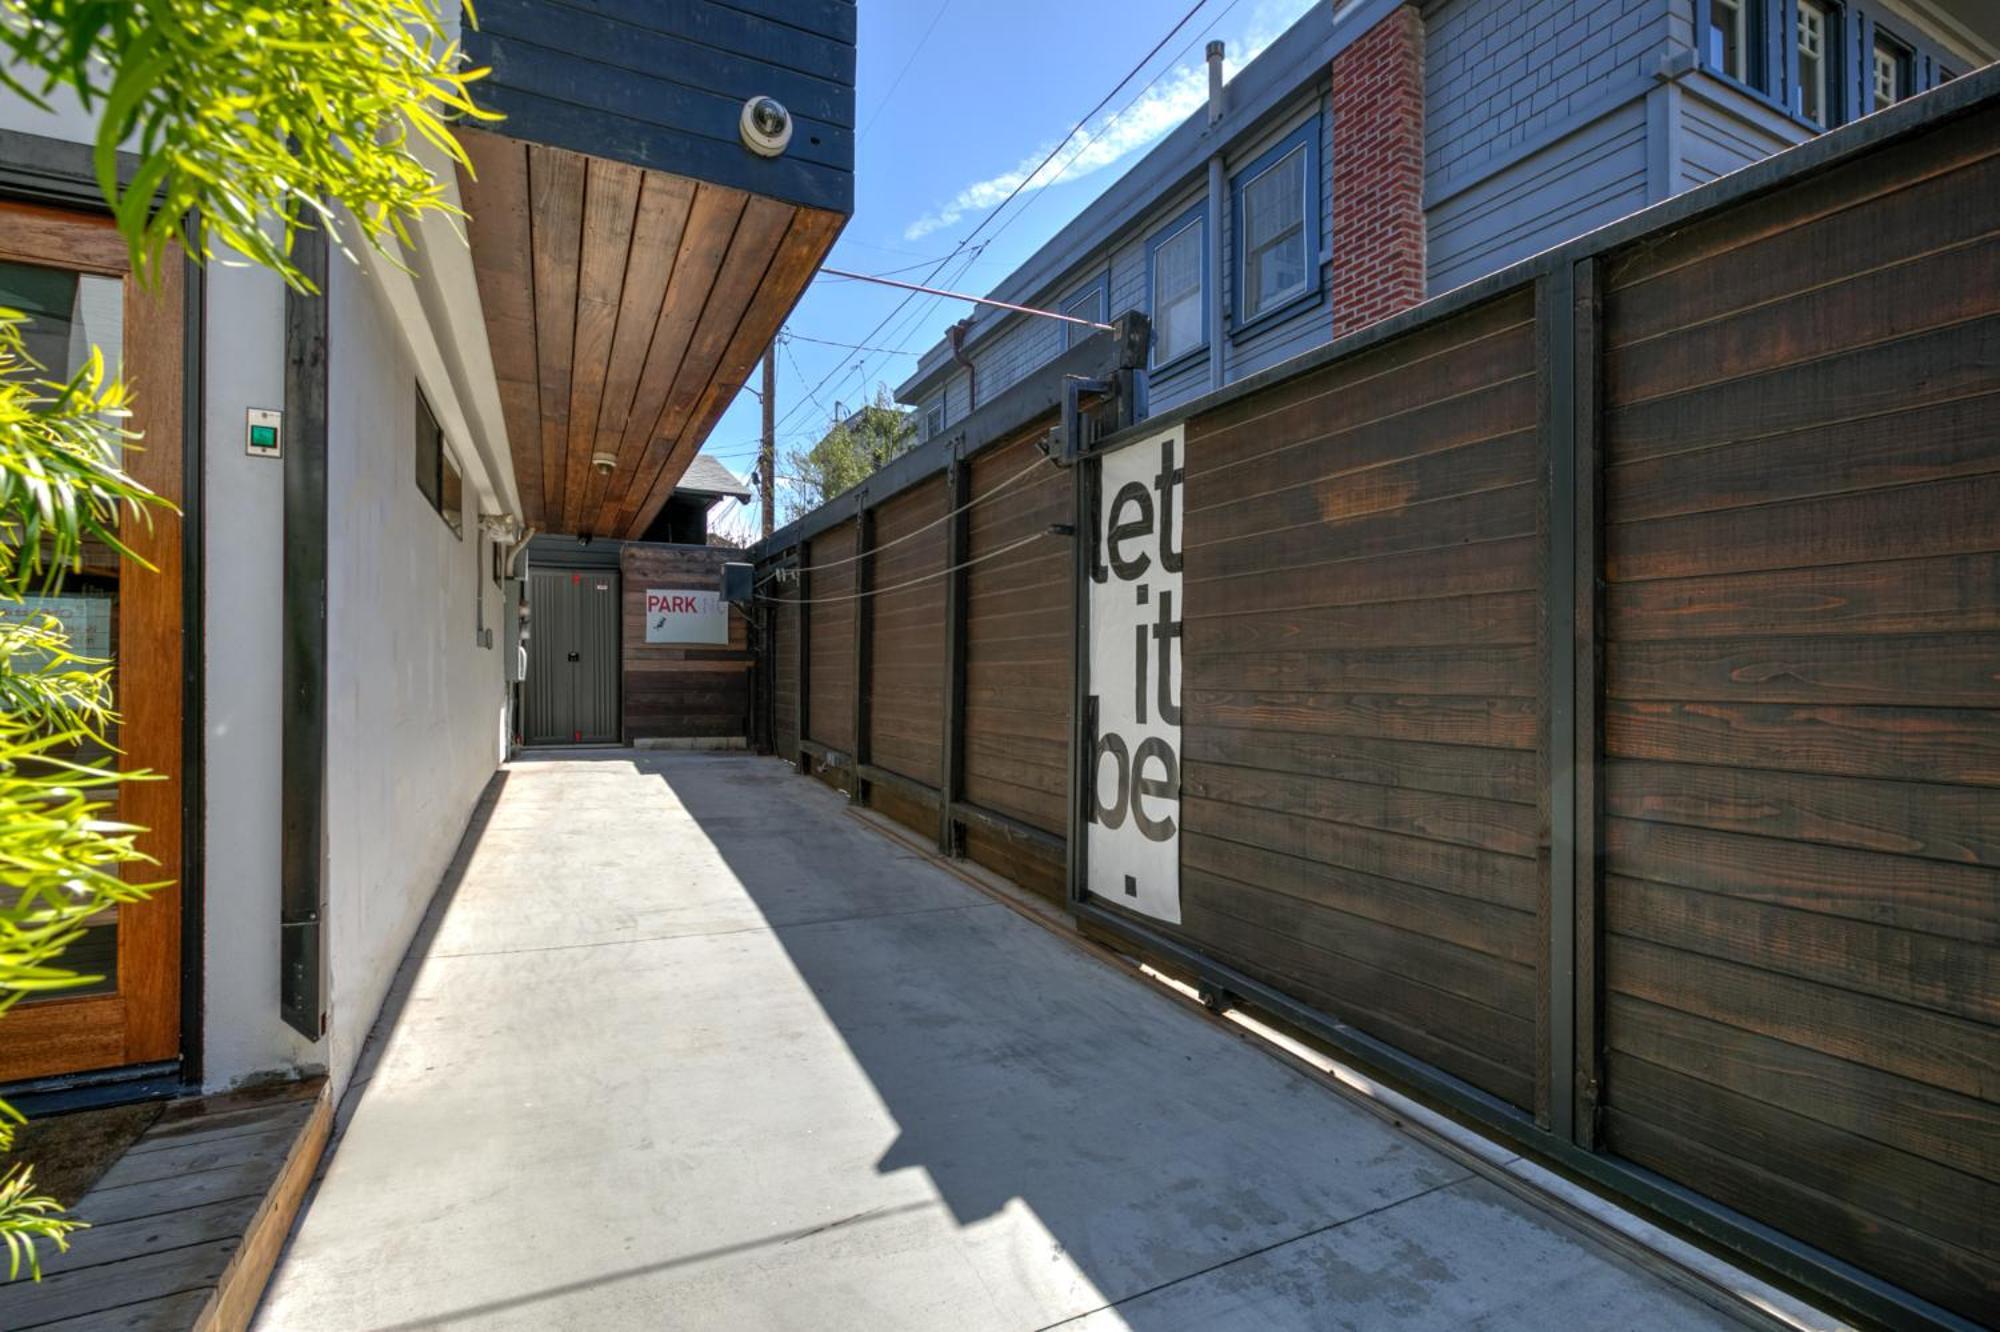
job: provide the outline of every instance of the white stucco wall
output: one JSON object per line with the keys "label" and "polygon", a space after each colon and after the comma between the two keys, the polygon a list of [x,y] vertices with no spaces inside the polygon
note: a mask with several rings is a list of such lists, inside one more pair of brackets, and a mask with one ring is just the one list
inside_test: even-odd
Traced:
{"label": "white stucco wall", "polygon": [[[205,808],[202,818],[204,945],[203,1083],[213,1090],[270,1077],[328,1070],[344,1084],[415,929],[450,860],[481,790],[504,754],[504,689],[500,649],[478,646],[479,595],[488,626],[498,626],[501,606],[478,516],[512,510],[515,493],[471,267],[453,227],[433,218],[420,231],[436,255],[410,254],[411,274],[379,261],[335,259],[329,289],[330,346],[326,947],[329,985],[328,1036],[316,1042],[294,1033],[279,1017],[283,462],[245,455],[245,409],[284,408],[284,288],[264,271],[216,263],[206,272],[202,433],[203,467],[204,622],[188,631],[205,664]],[[420,379],[464,475],[463,538],[454,536],[415,486],[414,396]],[[95,122],[64,98],[53,115],[0,95],[0,128],[87,143]]]}
{"label": "white stucco wall", "polygon": [[[499,593],[487,576],[491,552],[479,530],[480,490],[468,481],[463,498],[463,535],[456,537],[416,487],[414,456],[418,360],[405,337],[429,336],[426,328],[401,329],[370,273],[339,263],[330,281],[329,452],[327,920],[330,995],[328,1064],[337,1080],[344,1080],[380,1007],[401,957],[450,860],[481,790],[502,758],[504,689],[500,651],[477,641],[478,598],[484,597],[488,624],[496,620]],[[448,441],[463,469],[470,445],[461,437]],[[436,406],[450,389],[426,382],[425,394]]]}
{"label": "white stucco wall", "polygon": [[204,1082],[219,1089],[256,1076],[318,1067],[326,1061],[318,1045],[294,1032],[279,1016],[283,461],[246,455],[242,441],[248,408],[284,408],[284,293],[279,279],[260,270],[215,264],[206,274],[204,421],[204,619],[200,644],[205,666],[204,973]]}

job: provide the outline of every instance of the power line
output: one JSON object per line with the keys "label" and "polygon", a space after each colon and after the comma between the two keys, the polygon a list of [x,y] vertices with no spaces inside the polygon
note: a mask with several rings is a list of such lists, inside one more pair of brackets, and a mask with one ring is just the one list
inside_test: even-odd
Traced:
{"label": "power line", "polygon": [[[853,601],[907,589],[991,560],[1054,534],[1050,529],[1031,534],[956,564],[894,584],[870,588],[861,592],[826,597],[790,598],[759,596],[759,600],[774,604],[811,605]],[[815,572],[819,566],[809,566],[807,572]]]}
{"label": "power line", "polygon": [[864,281],[920,293],[1006,309],[1014,312],[1044,317],[1105,331],[1114,331],[1111,324],[1032,307],[925,285],[904,282],[883,276],[863,274],[822,266],[821,273],[848,280]]}
{"label": "power line", "polygon": [[943,0],[931,21],[892,81],[889,87],[854,138],[857,147],[888,104],[934,32],[946,11],[951,7],[953,0]]}
{"label": "power line", "polygon": [[[1044,464],[1054,465],[1054,459],[1043,455],[1003,480],[983,494],[973,497],[922,526],[900,536],[870,547],[867,551],[839,559],[813,563],[809,568],[814,572],[838,567],[876,556],[880,552],[914,539],[944,523],[957,514],[969,511],[977,505],[990,501],[1003,493]],[[776,576],[774,571],[758,581],[760,585]]]}
{"label": "power line", "polygon": [[989,245],[1067,173],[1093,142],[1128,113],[1153,88],[1170,72],[1181,67],[1181,62],[1204,38],[1214,31],[1243,0],[1229,0],[1228,4],[1186,45],[1124,104],[1105,121],[1095,133],[1086,135],[1086,139],[1041,189],[999,227],[985,244]]}
{"label": "power line", "polygon": [[[1022,177],[1009,192],[953,249],[927,276],[927,281],[934,281],[945,265],[964,251],[986,226],[1002,213],[1008,205],[1088,122],[1102,110],[1194,17],[1209,0],[1197,0],[1176,23],[1134,67],[1118,81],[1094,107],[1075,123],[1035,169]],[[872,343],[878,334],[915,299],[917,293],[910,292],[866,334],[858,340],[863,344]],[[841,369],[837,367],[814,386],[815,393],[826,386]]]}
{"label": "power line", "polygon": [[874,346],[866,346],[830,340],[787,332],[780,336],[783,341],[802,341],[813,344],[859,352],[888,354],[893,355],[920,355],[920,352],[897,348]]}

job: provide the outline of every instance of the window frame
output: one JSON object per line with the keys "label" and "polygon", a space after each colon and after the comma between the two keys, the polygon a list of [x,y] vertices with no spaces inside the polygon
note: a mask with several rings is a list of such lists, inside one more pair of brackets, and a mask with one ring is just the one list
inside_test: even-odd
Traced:
{"label": "window frame", "polygon": [[[1760,20],[1769,8],[1765,0],[1700,0],[1697,52],[1702,67],[1723,80],[1757,93],[1767,93],[1764,84],[1769,83],[1767,61],[1759,58],[1764,53]],[[1715,28],[1715,11],[1719,2],[1734,9],[1740,20],[1741,31],[1738,42],[1743,61],[1743,71],[1739,74],[1727,69],[1712,48],[1711,38]]]}
{"label": "window frame", "polygon": [[[415,388],[413,447],[414,478],[420,494],[457,540],[464,540],[463,499],[463,472],[456,462],[448,437],[420,385]],[[436,454],[428,486],[425,473],[425,434],[434,438]],[[447,509],[447,493],[456,495],[456,504]]]}
{"label": "window frame", "polygon": [[[1867,76],[1863,82],[1869,112],[1879,111],[1915,96],[1924,91],[1919,82],[1919,49],[1894,29],[1886,27],[1871,16],[1866,29]],[[1903,96],[1884,104],[1878,100],[1875,77],[1877,52],[1885,46],[1892,48],[1899,56],[1904,85]]]}
{"label": "window frame", "polygon": [[[1842,58],[1846,49],[1847,26],[1845,8],[1836,0],[1785,0],[1784,11],[1790,22],[1791,41],[1787,49],[1787,80],[1791,104],[1788,108],[1793,117],[1821,131],[1836,128],[1848,120],[1848,81]],[[1805,113],[1805,86],[1800,35],[1803,10],[1809,4],[1821,15],[1820,85],[1822,97],[1821,118],[1815,119]]]}
{"label": "window frame", "polygon": [[946,393],[940,392],[934,401],[924,407],[924,425],[926,438],[935,438],[944,432],[948,424]]}
{"label": "window frame", "polygon": [[[1212,286],[1206,230],[1208,201],[1205,197],[1196,201],[1149,236],[1145,248],[1147,309],[1152,328],[1148,351],[1149,370],[1157,372],[1179,367],[1209,349],[1210,341]],[[1164,360],[1158,359],[1158,292],[1156,282],[1156,252],[1185,234],[1191,228],[1198,230],[1200,277],[1198,286],[1200,310],[1199,336],[1192,345]]]}
{"label": "window frame", "polygon": [[[1232,266],[1231,321],[1231,340],[1248,335],[1260,326],[1319,299],[1323,292],[1325,255],[1322,245],[1320,138],[1320,117],[1316,113],[1230,176],[1232,237],[1230,261]],[[1303,202],[1302,225],[1306,246],[1305,281],[1299,290],[1274,297],[1267,307],[1246,314],[1247,234],[1244,225],[1244,201],[1247,188],[1294,153],[1303,151]]]}
{"label": "window frame", "polygon": [[1819,7],[1826,16],[1826,114],[1823,122],[1804,115],[1798,42],[1799,0],[1741,0],[1747,29],[1745,78],[1729,73],[1712,55],[1710,39],[1718,0],[1695,0],[1697,67],[1722,84],[1775,110],[1800,128],[1819,134],[1885,107],[1875,96],[1874,56],[1879,40],[1900,53],[1907,98],[1924,94],[1945,82],[1950,54],[1934,42],[1903,27],[1897,14],[1885,14],[1874,0],[1821,0]]}
{"label": "window frame", "polygon": [[[1109,275],[1108,270],[1099,273],[1070,291],[1057,305],[1057,313],[1078,318],[1094,318],[1095,322],[1110,323],[1110,300]],[[1065,351],[1100,330],[1087,329],[1080,325],[1064,322],[1059,325],[1061,332],[1061,349]],[[1094,316],[1078,313],[1075,307],[1082,301],[1096,296],[1098,313]]]}

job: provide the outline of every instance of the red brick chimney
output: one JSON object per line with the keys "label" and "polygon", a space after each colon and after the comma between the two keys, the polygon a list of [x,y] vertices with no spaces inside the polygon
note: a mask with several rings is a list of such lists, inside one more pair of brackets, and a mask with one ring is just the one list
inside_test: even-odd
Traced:
{"label": "red brick chimney", "polygon": [[1351,332],[1424,300],[1426,283],[1426,234],[1423,207],[1424,141],[1424,39],[1422,18],[1415,3],[1402,4],[1333,58],[1332,70],[1332,290],[1335,337]]}

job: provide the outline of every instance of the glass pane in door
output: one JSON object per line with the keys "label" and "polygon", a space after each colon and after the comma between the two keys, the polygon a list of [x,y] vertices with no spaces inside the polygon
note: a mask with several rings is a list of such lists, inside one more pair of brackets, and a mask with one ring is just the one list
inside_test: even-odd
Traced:
{"label": "glass pane in door", "polygon": [[[27,352],[40,368],[35,378],[64,383],[87,364],[93,344],[102,356],[107,377],[121,373],[123,333],[123,288],[116,279],[0,260],[0,304],[29,316],[23,333]],[[86,549],[84,571],[67,573],[50,591],[17,602],[0,601],[0,615],[12,621],[51,616],[68,636],[71,652],[109,666],[117,657],[119,561],[108,547]],[[66,949],[57,965],[95,978],[90,983],[23,999],[27,1005],[117,992],[119,926],[115,906],[88,921],[82,937]],[[76,746],[60,756],[95,765],[115,762],[115,755],[99,746]],[[116,745],[115,728],[105,738]]]}

